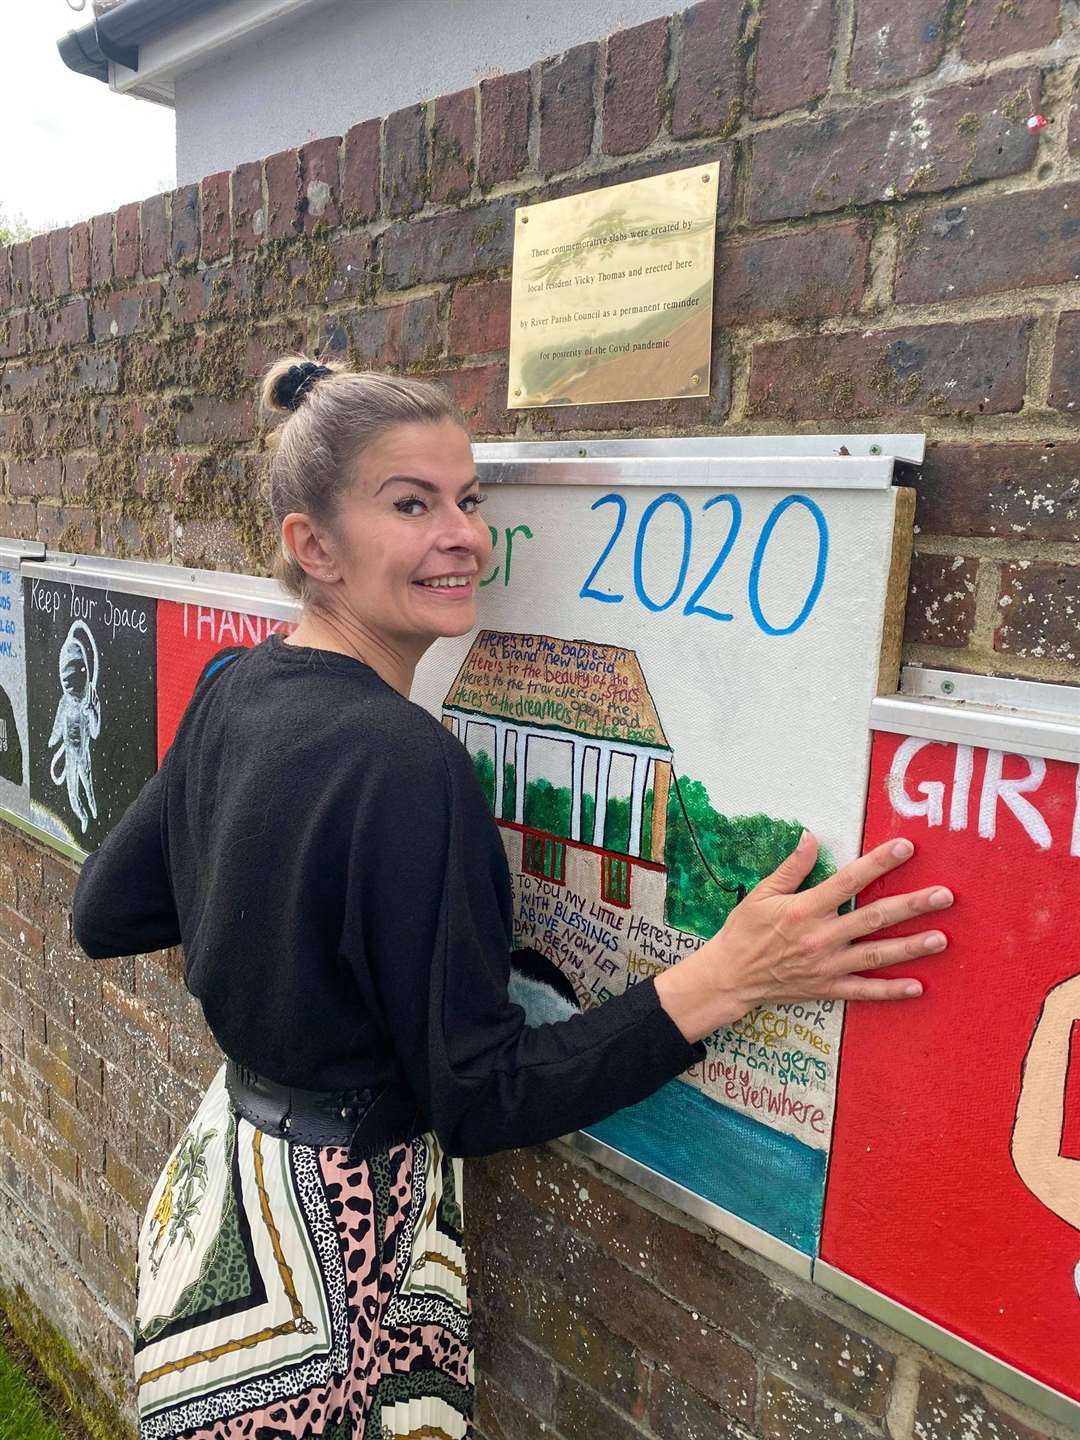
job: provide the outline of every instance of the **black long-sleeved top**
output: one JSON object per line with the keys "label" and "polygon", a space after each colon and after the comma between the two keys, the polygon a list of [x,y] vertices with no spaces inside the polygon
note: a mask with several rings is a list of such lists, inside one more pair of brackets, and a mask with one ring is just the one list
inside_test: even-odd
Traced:
{"label": "black long-sleeved top", "polygon": [[425,1122],[452,1154],[480,1154],[531,1144],[580,1128],[648,1095],[699,1057],[661,1007],[652,980],[567,1021],[530,1028],[507,993],[512,936],[510,879],[502,843],[466,750],[443,726],[350,656],[288,645],[277,634],[201,679],[161,767],[98,851],[85,861],[73,904],[74,935],[89,955],[101,958],[183,944],[187,985],[202,1005],[210,1029],[227,1055],[276,1082],[321,1090],[403,1083],[415,1094]]}

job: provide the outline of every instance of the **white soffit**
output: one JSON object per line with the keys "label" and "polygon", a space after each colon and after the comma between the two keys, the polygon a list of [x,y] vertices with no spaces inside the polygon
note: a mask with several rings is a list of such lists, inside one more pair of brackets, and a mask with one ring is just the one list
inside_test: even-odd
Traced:
{"label": "white soffit", "polygon": [[139,45],[139,69],[132,70],[120,64],[110,63],[110,88],[119,93],[126,93],[170,105],[175,101],[175,76],[199,66],[263,32],[293,18],[302,10],[327,5],[331,0],[233,0],[228,4],[203,14]]}

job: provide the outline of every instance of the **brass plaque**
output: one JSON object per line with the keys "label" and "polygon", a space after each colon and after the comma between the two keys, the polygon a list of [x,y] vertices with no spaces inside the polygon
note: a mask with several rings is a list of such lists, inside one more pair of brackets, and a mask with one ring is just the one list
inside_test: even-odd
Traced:
{"label": "brass plaque", "polygon": [[705,396],[709,394],[715,236],[719,164],[715,162],[518,209],[513,260],[508,408]]}

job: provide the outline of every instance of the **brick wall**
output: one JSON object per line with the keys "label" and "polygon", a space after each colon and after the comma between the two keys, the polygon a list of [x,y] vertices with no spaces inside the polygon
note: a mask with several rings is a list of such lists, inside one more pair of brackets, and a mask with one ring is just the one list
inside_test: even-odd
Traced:
{"label": "brick wall", "polygon": [[[446,378],[478,437],[922,428],[932,437],[926,465],[908,476],[920,494],[906,658],[932,665],[1075,682],[1080,528],[1080,122],[1076,4],[1050,0],[778,0],[706,3],[453,94],[0,252],[0,534],[42,538],[59,547],[246,570],[262,568],[271,536],[259,508],[261,435],[252,382],[272,357],[297,346]],[[486,1440],[815,1436],[1018,1440],[1059,1433],[887,1332],[552,1148],[470,1166]],[[72,944],[67,916],[73,868],[6,826],[0,846],[0,1287],[23,1294],[129,1406],[127,1340],[136,1227],[150,1184],[217,1060],[171,954],[91,965]],[[509,413],[504,409],[513,207],[716,158],[722,163],[711,399]]]}

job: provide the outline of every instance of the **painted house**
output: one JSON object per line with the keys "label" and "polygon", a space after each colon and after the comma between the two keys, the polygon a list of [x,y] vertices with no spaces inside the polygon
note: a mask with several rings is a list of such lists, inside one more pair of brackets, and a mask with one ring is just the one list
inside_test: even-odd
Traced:
{"label": "painted house", "polygon": [[662,917],[667,874],[663,863],[672,753],[634,651],[615,646],[522,633],[482,631],[473,643],[444,701],[442,721],[467,747],[483,779],[490,776],[489,798],[506,847],[511,871],[534,876],[583,897],[616,907],[646,909]]}

